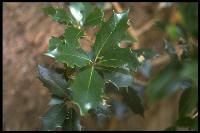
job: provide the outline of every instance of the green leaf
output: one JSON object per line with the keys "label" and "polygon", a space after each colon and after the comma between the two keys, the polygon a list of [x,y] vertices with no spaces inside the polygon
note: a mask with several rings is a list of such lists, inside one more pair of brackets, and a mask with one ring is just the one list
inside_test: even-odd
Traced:
{"label": "green leaf", "polygon": [[124,74],[119,72],[111,72],[107,73],[104,73],[104,77],[106,81],[111,81],[114,85],[115,83],[115,86],[119,88],[122,87],[127,87],[131,85],[133,81],[133,79],[132,75],[128,74]]}
{"label": "green leaf", "polygon": [[120,92],[123,96],[124,100],[127,105],[134,113],[139,114],[143,116],[144,114],[144,108],[140,98],[137,93],[138,92],[133,89],[135,88],[128,87],[128,89],[126,88],[121,88]]}
{"label": "green leaf", "polygon": [[61,104],[60,104],[52,106],[50,108],[42,118],[43,127],[42,130],[45,131],[52,131],[58,129],[56,128],[61,128],[63,123],[67,116],[67,107],[65,103]]}
{"label": "green leaf", "polygon": [[190,34],[197,39],[198,37],[198,3],[179,3],[178,6],[178,8],[181,14],[182,18],[182,22],[184,26],[187,30],[188,32],[189,30],[189,34]]}
{"label": "green leaf", "polygon": [[95,9],[89,13],[87,14],[89,15],[85,14],[87,15],[85,20],[83,24],[83,26],[94,26],[100,24],[101,24],[101,23],[103,20],[104,13],[101,9],[97,8],[93,8]]}
{"label": "green leaf", "polygon": [[39,65],[38,64],[38,69],[39,79],[43,82],[44,86],[48,88],[52,94],[52,95],[56,95],[55,96],[63,98],[69,96],[71,92],[68,88],[69,86],[65,79],[64,80],[64,75],[62,74],[60,74],[55,71],[51,69],[48,69]]}
{"label": "green leaf", "polygon": [[56,9],[51,6],[48,6],[42,9],[43,11],[46,15],[50,15],[53,16],[55,14],[56,10]]}
{"label": "green leaf", "polygon": [[64,42],[75,47],[79,48],[80,46],[79,39],[84,36],[84,32],[81,30],[74,27],[70,27],[66,29],[63,36],[64,36]]}
{"label": "green leaf", "polygon": [[105,84],[105,86],[104,91],[106,95],[113,94],[121,95],[122,97],[123,102],[128,106],[126,107],[129,107],[134,113],[139,114],[143,116],[144,110],[144,109],[141,99],[137,93],[137,92],[134,88],[130,87],[120,87],[118,90],[117,86],[116,86],[111,82],[109,82]]}
{"label": "green leaf", "polygon": [[198,100],[198,92],[197,88],[189,88],[185,90],[182,95],[179,103],[179,117],[187,116],[197,105],[198,103],[197,104]]}
{"label": "green leaf", "polygon": [[161,71],[156,77],[153,81],[151,81],[149,85],[148,85],[146,90],[147,92],[148,97],[150,102],[153,102],[162,98],[166,96],[168,96],[173,92],[175,92],[178,88],[178,83],[179,79],[178,78],[180,66],[175,62],[173,62],[168,65],[162,70]]}
{"label": "green leaf", "polygon": [[118,47],[110,51],[108,51],[102,56],[104,56],[103,59],[98,62],[98,64],[102,65],[102,66],[118,68],[124,65],[129,65],[127,66],[131,69],[134,69],[138,67],[140,64],[141,66],[141,64],[137,58],[137,55],[134,54],[131,49],[127,48],[120,48]]}
{"label": "green leaf", "polygon": [[[127,32],[126,31],[123,38],[122,39],[122,43],[123,41],[126,45],[126,47],[131,48],[134,42],[138,41]],[[121,45],[120,44],[120,46],[121,46]]]}
{"label": "green leaf", "polygon": [[192,86],[190,85],[193,84],[196,86],[199,84],[197,83],[198,77],[197,72],[198,74],[198,68],[197,61],[193,60],[191,60],[181,64],[182,63],[174,59],[172,59],[172,62],[165,67],[155,78],[155,79],[151,81],[146,90],[150,101],[151,102],[155,101],[170,95],[171,94],[179,89],[184,89]]}
{"label": "green leaf", "polygon": [[120,34],[126,32],[126,30],[128,27],[127,20],[128,22],[128,12],[129,12],[128,10],[123,12],[116,14],[118,13],[113,12],[113,14],[111,18],[106,22],[103,22],[102,26],[100,30],[97,34],[96,36],[96,40],[93,47],[96,57],[96,59],[95,60],[100,57],[104,55],[104,53],[108,52],[112,52],[108,50],[113,49],[111,48],[116,47],[120,41],[121,41],[124,36],[124,34]]}
{"label": "green leaf", "polygon": [[66,63],[68,66],[73,68],[75,65],[79,67],[81,67],[85,66],[91,62],[92,62],[87,55],[80,46],[79,41],[78,41],[82,35],[83,37],[83,32],[80,30],[73,27],[71,27],[66,30],[65,31],[64,36],[64,40],[60,40],[53,38],[54,40],[51,39],[50,41],[48,53],[47,51],[46,55],[54,58],[59,62]]}
{"label": "green leaf", "polygon": [[64,131],[80,131],[81,129],[81,127],[79,123],[79,119],[78,115],[75,111],[75,110],[71,108],[69,109],[68,110],[68,116],[64,121],[62,126]]}
{"label": "green leaf", "polygon": [[[134,69],[140,65],[140,63],[137,58],[137,57],[134,53],[130,48],[120,48],[119,45],[121,41],[123,41],[125,35],[128,27],[127,20],[128,22],[128,14],[129,10],[119,13],[117,13],[113,12],[113,14],[111,18],[106,22],[103,22],[103,23],[100,30],[97,34],[93,49],[95,54],[95,62],[98,62],[98,64],[108,67],[120,67],[123,65],[127,64],[129,67],[129,68]],[[121,33],[125,33],[125,34],[123,34]]]}
{"label": "green leaf", "polygon": [[69,8],[71,12],[71,13],[75,19],[78,25],[82,26],[80,27],[87,26],[93,26],[101,23],[103,18],[103,11],[100,9],[96,7],[89,3],[76,3],[72,2],[72,4],[71,2]]}
{"label": "green leaf", "polygon": [[181,117],[177,120],[176,124],[181,127],[187,127],[191,130],[194,131],[198,131],[198,117],[194,118],[186,117]]}
{"label": "green leaf", "polygon": [[51,37],[51,39],[49,41],[49,45],[48,50],[49,52],[57,48],[62,42],[59,38],[55,37]]}
{"label": "green leaf", "polygon": [[175,40],[176,40],[180,37],[183,36],[181,29],[176,25],[171,24],[166,27],[166,31],[170,38],[170,39]]}
{"label": "green leaf", "polygon": [[43,8],[43,12],[47,15],[50,15],[54,21],[56,21],[60,23],[69,24],[71,24],[73,21],[71,17],[64,9],[60,8],[55,8],[51,6],[50,6]]}
{"label": "green leaf", "polygon": [[73,84],[72,85],[73,95],[73,99],[76,103],[77,102],[81,109],[81,114],[85,114],[89,109],[94,108],[97,106],[101,99],[102,90],[104,83],[103,79],[101,77],[94,69],[94,67],[87,69],[79,73],[76,78]]}

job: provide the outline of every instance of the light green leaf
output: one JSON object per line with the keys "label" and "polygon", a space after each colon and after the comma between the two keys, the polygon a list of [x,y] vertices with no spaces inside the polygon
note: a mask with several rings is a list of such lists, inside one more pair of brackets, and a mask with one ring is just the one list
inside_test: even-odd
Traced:
{"label": "light green leaf", "polygon": [[94,69],[94,67],[87,69],[78,74],[73,84],[72,85],[73,95],[73,99],[76,103],[77,102],[81,109],[81,113],[84,114],[89,110],[89,109],[94,108],[98,105],[101,99],[102,90],[104,83],[103,79],[101,77]]}
{"label": "light green leaf", "polygon": [[42,118],[43,127],[42,130],[45,131],[52,131],[58,129],[56,128],[61,128],[63,123],[67,116],[67,107],[65,103],[61,104],[60,104],[52,106],[50,108],[45,114]]}
{"label": "light green leaf", "polygon": [[63,98],[69,96],[70,94],[70,90],[68,89],[69,85],[68,84],[64,78],[64,75],[62,74],[60,74],[53,70],[49,69],[46,68],[39,65],[38,64],[38,69],[39,79],[43,82],[44,86],[48,88],[52,94],[52,95],[56,95],[55,96]]}

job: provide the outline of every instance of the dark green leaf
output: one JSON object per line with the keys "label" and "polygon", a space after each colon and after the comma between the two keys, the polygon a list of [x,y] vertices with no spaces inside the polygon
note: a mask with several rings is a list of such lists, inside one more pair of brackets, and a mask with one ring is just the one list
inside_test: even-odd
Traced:
{"label": "dark green leaf", "polygon": [[121,41],[124,36],[124,34],[120,34],[126,32],[126,30],[128,27],[127,20],[128,22],[128,11],[126,11],[118,14],[114,12],[113,13],[112,17],[106,22],[103,23],[101,28],[99,32],[97,33],[96,40],[94,44],[94,50],[96,57],[95,61],[96,60],[100,57],[104,55],[104,53],[109,52],[110,49],[117,46],[120,41]]}
{"label": "dark green leaf", "polygon": [[50,69],[48,69],[39,65],[38,64],[38,69],[39,79],[43,82],[44,86],[48,88],[52,94],[53,95],[57,96],[62,98],[70,95],[71,92],[68,88],[69,86],[65,79],[64,80],[64,76],[63,74],[59,74],[55,71]]}
{"label": "dark green leaf", "polygon": [[63,123],[67,116],[67,107],[65,103],[61,104],[60,104],[52,106],[50,108],[42,118],[43,127],[42,130],[45,131],[52,131],[58,129],[56,128],[61,128]]}
{"label": "dark green leaf", "polygon": [[76,78],[72,86],[73,94],[73,99],[76,103],[77,102],[81,109],[81,113],[84,114],[89,110],[89,109],[94,108],[98,105],[101,99],[102,90],[104,82],[100,75],[94,70],[94,67],[87,69],[82,72],[79,73]]}
{"label": "dark green leaf", "polygon": [[50,41],[49,39],[49,44],[48,51],[51,51],[55,49],[60,45],[61,45],[62,42],[59,38],[55,37],[51,37]]}
{"label": "dark green leaf", "polygon": [[191,80],[195,83],[196,87],[198,84],[198,61],[196,60],[190,60],[192,61],[187,61],[183,64],[183,68],[181,74],[180,72],[180,77],[183,78]]}
{"label": "dark green leaf", "polygon": [[137,55],[133,54],[135,53],[130,50],[132,49],[126,48],[120,48],[118,47],[110,51],[108,51],[102,56],[104,56],[102,60],[101,60],[97,63],[99,64],[106,67],[112,67],[117,68],[118,66],[118,68],[122,66],[127,64],[130,69],[134,69],[138,67],[140,64],[141,66],[141,64],[137,58]]}
{"label": "dark green leaf", "polygon": [[[87,55],[82,49],[78,41],[81,36],[83,36],[83,32],[80,30],[73,27],[71,27],[66,30],[65,31],[64,36],[64,40],[62,40],[62,43],[61,42],[61,39],[59,42],[58,39],[50,40],[50,47],[46,55],[54,58],[59,62],[61,62],[67,64],[68,66],[73,68],[75,65],[81,67],[85,66],[91,62],[92,62]],[[61,43],[62,44],[59,44],[57,42]]]}
{"label": "dark green leaf", "polygon": [[64,33],[64,42],[77,48],[81,47],[80,46],[79,39],[84,36],[84,32],[82,30],[72,27],[70,27],[66,29]]}
{"label": "dark green leaf", "polygon": [[164,68],[166,69],[161,70],[161,71],[153,81],[148,85],[146,90],[147,92],[148,97],[151,103],[152,102],[158,100],[166,96],[167,96],[173,92],[175,92],[178,88],[177,84],[178,84],[179,79],[178,78],[179,71],[178,70],[180,69],[179,64],[178,66],[176,62],[173,62],[171,63]]}
{"label": "dark green leaf", "polygon": [[43,12],[47,15],[49,15],[53,16],[55,14],[56,10],[56,9],[51,6],[46,6],[48,7],[43,8]]}
{"label": "dark green leaf", "polygon": [[144,114],[144,108],[140,98],[137,93],[138,92],[133,89],[135,88],[128,87],[128,89],[126,88],[120,88],[120,93],[123,95],[124,101],[127,105],[134,113],[139,114],[143,116]]}
{"label": "dark green leaf", "polygon": [[71,17],[64,9],[60,8],[55,8],[51,6],[50,6],[43,8],[44,13],[51,16],[52,17],[54,21],[56,21],[60,23],[71,24],[73,20],[72,19]]}
{"label": "dark green leaf", "polygon": [[196,87],[198,84],[197,79],[198,81],[198,77],[197,73],[198,73],[197,61],[193,60],[186,62],[182,64],[178,61],[174,60],[172,60],[172,62],[165,67],[156,77],[153,81],[151,81],[146,90],[148,94],[149,98],[150,101],[152,102],[160,99],[166,96],[168,96],[172,93],[179,89],[184,89],[190,87],[191,87],[191,83],[195,83]]}
{"label": "dark green leaf", "polygon": [[144,109],[141,99],[137,93],[137,92],[134,88],[130,87],[120,87],[119,89],[111,82],[109,82],[105,84],[105,86],[104,91],[106,95],[113,94],[121,95],[123,99],[123,101],[134,113],[139,114],[143,116],[144,110]]}
{"label": "dark green leaf", "polygon": [[[128,32],[125,32],[124,36],[122,40],[123,41],[127,43],[127,44],[132,44],[137,41],[136,39],[131,36]],[[133,45],[131,45],[131,46],[132,46]]]}
{"label": "dark green leaf", "polygon": [[176,124],[181,127],[187,127],[191,130],[196,131],[198,130],[198,117],[194,118],[186,117],[180,117],[177,121],[177,123]]}
{"label": "dark green leaf", "polygon": [[71,13],[77,22],[81,27],[84,26],[93,26],[98,24],[102,22],[103,16],[103,11],[100,9],[96,7],[89,3],[70,3],[70,6],[69,6]]}
{"label": "dark green leaf", "polygon": [[73,110],[75,109],[68,109],[68,115],[64,121],[62,126],[64,131],[80,131],[81,130],[81,126],[80,126],[78,114]]}
{"label": "dark green leaf", "polygon": [[198,92],[197,88],[189,88],[185,90],[182,95],[180,100],[179,107],[179,117],[187,116],[196,106],[198,101]]}
{"label": "dark green leaf", "polygon": [[181,14],[183,22],[182,20],[182,22],[184,26],[189,32],[193,37],[198,38],[198,3],[179,3],[178,6],[178,8]]}
{"label": "dark green leaf", "polygon": [[118,87],[118,88],[123,87],[127,87],[131,85],[133,81],[133,79],[132,75],[128,74],[124,74],[119,72],[111,72],[107,73],[104,73],[104,77],[106,81],[110,81]]}

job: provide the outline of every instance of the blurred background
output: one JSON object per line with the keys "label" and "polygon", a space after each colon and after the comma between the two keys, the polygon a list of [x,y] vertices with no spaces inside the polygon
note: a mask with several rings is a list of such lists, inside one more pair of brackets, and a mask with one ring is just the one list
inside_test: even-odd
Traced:
{"label": "blurred background", "polygon": [[[60,36],[64,31],[64,26],[52,21],[50,17],[43,15],[42,8],[48,5],[58,6],[60,7],[65,6],[69,3],[47,3],[43,2],[37,3],[20,3],[4,2],[3,5],[3,130],[9,131],[18,130],[29,131],[40,130],[41,126],[41,122],[40,118],[44,113],[48,107],[48,102],[50,99],[50,95],[48,91],[37,78],[36,64],[55,65],[54,61],[48,57],[44,56],[43,53],[48,49],[48,42],[51,36]],[[172,41],[176,40],[178,36],[178,29],[174,25],[181,19],[177,12],[176,3],[136,3],[94,3],[98,6],[104,8],[106,18],[110,18],[113,9],[119,11],[122,9],[130,9],[130,13],[129,15],[132,31],[138,41],[136,47],[152,48],[161,54],[164,48],[163,41],[164,38],[168,38]],[[145,112],[145,117],[143,118],[137,115],[131,116],[117,124],[119,125],[113,129],[116,130],[162,130],[170,126],[176,120],[178,111],[177,107],[180,93],[176,93],[169,97],[148,107]],[[158,19],[172,24],[164,29],[166,32],[163,31],[163,23],[158,23]],[[87,44],[83,42],[82,45],[87,51]],[[155,68],[155,73],[158,68]]]}

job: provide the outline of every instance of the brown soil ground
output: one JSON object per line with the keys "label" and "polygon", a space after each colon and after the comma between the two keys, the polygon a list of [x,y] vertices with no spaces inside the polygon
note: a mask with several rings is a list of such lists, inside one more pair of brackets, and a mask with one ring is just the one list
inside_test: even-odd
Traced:
{"label": "brown soil ground", "polygon": [[[51,20],[51,18],[46,16],[42,13],[41,8],[49,4],[56,6],[63,6],[63,3],[30,3],[3,3],[3,130],[9,131],[18,130],[28,130],[30,131],[39,130],[41,126],[40,118],[48,107],[48,102],[50,98],[48,91],[37,78],[36,68],[37,64],[55,64],[55,62],[47,57],[43,56],[42,54],[47,47],[49,38],[52,36],[59,36],[64,31],[64,27]],[[119,122],[117,127],[112,130],[161,130],[167,127],[176,119],[177,113],[177,101],[179,94],[175,94],[175,95],[148,108],[148,109],[145,113],[145,119],[138,116],[131,116],[126,120]],[[160,14],[155,9],[158,4],[156,3],[121,3],[124,8],[131,8],[130,18],[134,18],[131,22],[132,26],[136,29],[140,28],[157,14]],[[153,27],[139,37],[139,39],[142,47],[151,47],[158,51],[163,48],[162,41],[163,35],[157,28]],[[87,49],[86,45],[83,46]],[[173,100],[173,104],[171,104]]]}

